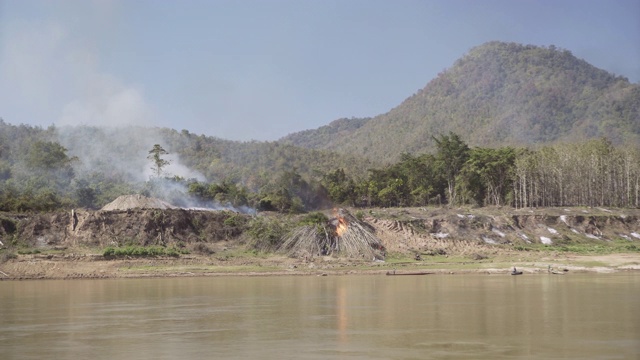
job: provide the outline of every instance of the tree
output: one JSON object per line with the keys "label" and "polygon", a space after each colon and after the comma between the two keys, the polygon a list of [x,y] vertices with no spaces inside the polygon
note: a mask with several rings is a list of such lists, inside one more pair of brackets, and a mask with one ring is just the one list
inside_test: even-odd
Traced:
{"label": "tree", "polygon": [[438,138],[433,138],[437,145],[437,152],[436,157],[438,165],[447,182],[448,198],[449,204],[456,204],[456,178],[469,157],[470,150],[467,144],[463,142],[457,134],[450,132],[449,135],[443,135]]}
{"label": "tree", "polygon": [[462,191],[467,198],[473,199],[476,204],[481,206],[488,205],[503,205],[509,199],[508,192],[512,190],[511,187],[515,171],[516,149],[509,147],[497,148],[499,149],[485,148],[475,148],[470,151],[469,158],[463,167],[458,178],[459,184]]}
{"label": "tree", "polygon": [[153,148],[149,152],[147,159],[152,160],[153,164],[151,168],[155,173],[158,178],[162,173],[163,168],[169,165],[170,161],[161,158],[161,155],[165,155],[170,154],[159,144],[155,144]]}
{"label": "tree", "polygon": [[354,205],[356,200],[355,183],[350,177],[348,177],[342,168],[330,172],[324,175],[322,181],[325,188],[327,189],[329,196],[333,203],[338,204],[343,204]]}
{"label": "tree", "polygon": [[44,141],[35,141],[30,146],[26,155],[26,162],[30,169],[37,170],[55,170],[67,167],[78,158],[69,158],[66,153],[68,150],[56,142]]}
{"label": "tree", "polygon": [[82,207],[89,208],[95,208],[96,196],[97,194],[95,189],[91,186],[88,181],[84,179],[79,179],[81,180],[76,180],[75,187],[75,195],[77,204]]}

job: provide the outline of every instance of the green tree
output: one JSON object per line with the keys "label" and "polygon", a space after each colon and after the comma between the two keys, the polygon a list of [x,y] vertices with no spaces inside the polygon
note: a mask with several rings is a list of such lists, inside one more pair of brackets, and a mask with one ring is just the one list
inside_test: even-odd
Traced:
{"label": "green tree", "polygon": [[148,159],[152,161],[153,165],[152,164],[151,170],[153,170],[156,175],[156,177],[160,177],[163,172],[163,168],[169,165],[170,161],[164,159],[160,156],[170,154],[159,144],[155,144],[153,148],[149,152]]}
{"label": "green tree", "polygon": [[354,205],[356,200],[355,184],[353,180],[347,176],[343,169],[341,168],[332,171],[323,176],[322,182],[329,194],[329,196],[333,203],[338,204],[345,204]]}
{"label": "green tree", "polygon": [[503,205],[507,200],[508,196],[508,192],[512,190],[512,183],[514,179],[516,153],[515,149],[508,147],[495,149],[489,148],[475,148],[470,151],[469,157],[458,177],[458,181],[461,185],[459,188],[462,193],[465,200],[473,199],[476,204],[481,206],[486,205]]}
{"label": "green tree", "polygon": [[96,190],[89,184],[87,180],[82,179],[80,180],[76,180],[75,187],[75,195],[77,204],[82,207],[91,208],[96,208]]}
{"label": "green tree", "polygon": [[438,138],[433,138],[437,145],[437,154],[436,152],[437,166],[447,181],[447,198],[450,204],[456,204],[456,179],[462,168],[469,157],[470,150],[467,144],[463,142],[457,134],[450,132],[449,135],[443,135]]}
{"label": "green tree", "polygon": [[44,141],[35,141],[30,145],[26,158],[26,164],[32,169],[53,170],[68,167],[75,158],[69,158],[66,153],[68,150],[56,142]]}

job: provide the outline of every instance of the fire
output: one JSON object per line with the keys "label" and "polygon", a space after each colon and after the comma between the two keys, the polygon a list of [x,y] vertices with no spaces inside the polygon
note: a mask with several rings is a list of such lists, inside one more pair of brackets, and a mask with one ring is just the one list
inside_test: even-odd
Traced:
{"label": "fire", "polygon": [[338,223],[336,227],[336,231],[337,235],[341,237],[344,233],[345,232],[347,231],[348,227],[347,223],[345,219],[341,217],[338,217]]}
{"label": "fire", "polygon": [[347,220],[343,217],[340,210],[334,208],[334,212],[336,217],[337,224],[336,222],[336,233],[340,238],[346,232],[348,228],[348,224]]}

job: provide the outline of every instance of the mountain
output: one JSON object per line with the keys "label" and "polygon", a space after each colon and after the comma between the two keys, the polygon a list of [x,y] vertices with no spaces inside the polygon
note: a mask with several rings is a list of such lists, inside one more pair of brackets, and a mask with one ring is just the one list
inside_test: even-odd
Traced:
{"label": "mountain", "polygon": [[287,136],[280,141],[282,142],[305,148],[318,149],[326,148],[331,149],[334,141],[338,141],[343,138],[348,138],[354,132],[367,123],[371,118],[343,118],[332,121],[330,124],[311,130],[304,130]]}
{"label": "mountain", "polygon": [[314,149],[330,149],[341,153],[363,156],[371,160],[396,161],[402,153],[421,153],[433,151],[435,146],[433,137],[454,132],[471,146],[499,147],[504,146],[529,146],[559,142],[570,142],[605,137],[615,144],[640,142],[640,85],[631,83],[625,78],[611,74],[575,57],[570,51],[557,48],[499,42],[490,42],[472,49],[449,69],[441,73],[423,88],[387,113],[368,119],[340,119],[320,128],[291,134],[278,141]]}
{"label": "mountain", "polygon": [[[589,139],[606,137],[605,145],[631,144],[630,149],[636,149],[640,143],[640,85],[597,68],[561,49],[509,43],[491,42],[475,48],[413,95],[387,113],[371,118],[340,119],[320,128],[292,134],[276,142],[237,142],[170,129],[133,127],[98,128],[89,126],[39,128],[26,125],[11,125],[0,119],[0,203],[15,211],[61,208],[79,205],[100,207],[120,195],[153,191],[150,150],[159,145],[168,152],[166,159],[171,164],[163,170],[177,182],[182,178],[227,185],[239,184],[251,191],[274,194],[286,187],[311,188],[326,175],[364,178],[383,165],[400,159],[403,153],[418,154],[434,152],[434,138],[454,131],[467,145],[484,147],[527,146],[557,142],[583,142]],[[423,185],[421,196],[436,196],[432,188]],[[373,182],[383,187],[374,190],[378,193],[395,189],[382,182]]]}

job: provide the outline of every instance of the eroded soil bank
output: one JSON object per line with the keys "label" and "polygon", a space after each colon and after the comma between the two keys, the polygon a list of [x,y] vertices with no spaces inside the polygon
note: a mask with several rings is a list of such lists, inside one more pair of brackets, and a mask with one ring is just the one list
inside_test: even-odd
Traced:
{"label": "eroded soil bank", "polygon": [[[59,279],[237,275],[338,275],[354,273],[383,274],[388,271],[409,272],[508,274],[514,266],[526,274],[547,274],[550,268],[558,273],[640,271],[640,209],[563,208],[514,210],[510,208],[452,209],[442,208],[395,208],[383,209],[349,210],[370,226],[387,249],[386,259],[343,258],[318,254],[301,258],[292,258],[281,254],[257,252],[251,249],[246,231],[255,217],[227,211],[198,211],[179,209],[136,209],[109,211],[80,211],[30,215],[3,214],[0,229],[0,240],[5,245],[0,254],[5,257],[0,264],[0,279]],[[106,259],[101,253],[106,246],[179,246],[189,250],[204,243],[209,253],[190,252],[177,257]],[[7,256],[11,242],[19,242],[27,251],[13,251],[12,256]],[[272,220],[281,215],[259,214]]]}

